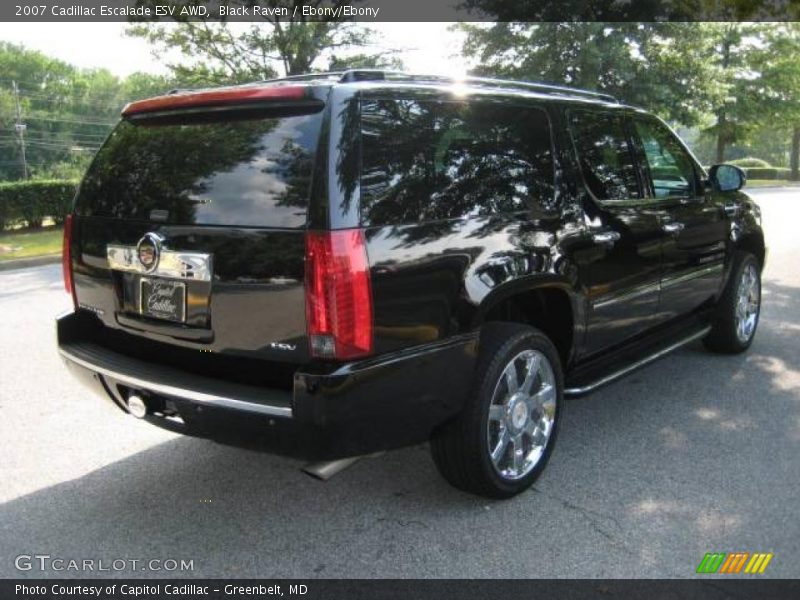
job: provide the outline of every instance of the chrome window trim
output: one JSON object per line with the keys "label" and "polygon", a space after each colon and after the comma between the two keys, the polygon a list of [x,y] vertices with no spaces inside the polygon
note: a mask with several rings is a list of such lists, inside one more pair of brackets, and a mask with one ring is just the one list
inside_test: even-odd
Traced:
{"label": "chrome window trim", "polygon": [[137,246],[129,246],[109,244],[107,248],[107,258],[109,267],[114,270],[137,273],[143,275],[158,276],[177,279],[208,282],[212,280],[213,267],[211,254],[171,250],[166,248],[161,249],[158,264],[154,270],[149,271],[138,261]]}

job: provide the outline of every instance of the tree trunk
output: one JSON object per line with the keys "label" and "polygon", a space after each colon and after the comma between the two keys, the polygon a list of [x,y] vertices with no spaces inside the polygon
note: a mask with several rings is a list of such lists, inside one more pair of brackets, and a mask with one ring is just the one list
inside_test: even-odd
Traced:
{"label": "tree trunk", "polygon": [[[720,164],[724,162],[725,148],[730,140],[724,102],[717,114],[717,132],[716,155],[716,163]],[[733,42],[733,37],[737,31],[738,24],[733,24],[726,26],[721,44],[721,64],[723,72],[727,72],[730,65],[731,49]]]}
{"label": "tree trunk", "polygon": [[795,181],[800,181],[800,123],[794,125],[793,129],[791,149],[790,160],[790,180]]}
{"label": "tree trunk", "polygon": [[727,141],[726,139],[727,133],[727,128],[725,112],[721,110],[718,114],[717,125],[716,152],[716,157],[715,161],[718,165],[724,162],[725,149]]}

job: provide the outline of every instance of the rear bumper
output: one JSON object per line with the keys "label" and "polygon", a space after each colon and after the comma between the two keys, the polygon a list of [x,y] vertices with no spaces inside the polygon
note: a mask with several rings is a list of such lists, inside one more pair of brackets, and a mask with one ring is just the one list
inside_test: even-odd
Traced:
{"label": "rear bumper", "polygon": [[417,349],[334,367],[311,365],[294,373],[293,390],[284,390],[248,385],[200,375],[161,365],[157,356],[147,362],[106,348],[96,334],[97,323],[92,315],[77,312],[62,316],[57,322],[59,352],[72,373],[123,411],[128,393],[134,391],[146,398],[151,409],[146,419],[155,425],[184,434],[209,438],[224,443],[313,460],[323,460],[363,454],[420,443],[428,439],[435,428],[459,412],[467,394],[476,355],[477,338],[473,336],[456,338]]}

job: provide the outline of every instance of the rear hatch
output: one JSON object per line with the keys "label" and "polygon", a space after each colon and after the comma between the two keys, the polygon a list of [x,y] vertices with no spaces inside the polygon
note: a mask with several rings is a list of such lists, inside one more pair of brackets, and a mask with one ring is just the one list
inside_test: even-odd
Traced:
{"label": "rear hatch", "polygon": [[[127,336],[136,336],[136,347],[151,340],[155,360],[168,363],[171,355],[163,349],[181,345],[180,355],[191,349],[207,354],[196,363],[204,364],[212,353],[272,361],[288,367],[306,362],[309,358],[305,321],[304,264],[306,219],[315,173],[315,160],[322,127],[325,88],[305,86],[260,87],[174,95],[130,105],[124,112],[125,116],[99,152],[82,183],[76,202],[72,236],[73,277],[77,307],[96,314],[121,346]],[[291,367],[281,383],[290,385]]]}

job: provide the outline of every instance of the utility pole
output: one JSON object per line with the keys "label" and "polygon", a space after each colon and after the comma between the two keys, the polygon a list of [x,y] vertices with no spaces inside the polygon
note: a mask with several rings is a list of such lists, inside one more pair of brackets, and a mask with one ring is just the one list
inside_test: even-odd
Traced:
{"label": "utility pole", "polygon": [[19,93],[16,81],[12,81],[16,107],[16,118],[15,129],[19,137],[21,152],[21,165],[23,174],[22,179],[28,179],[28,170],[26,158],[26,153],[24,133],[27,126],[22,122],[21,109],[19,99]]}

